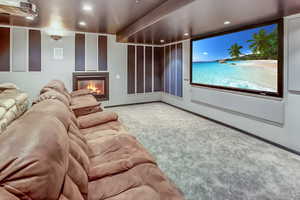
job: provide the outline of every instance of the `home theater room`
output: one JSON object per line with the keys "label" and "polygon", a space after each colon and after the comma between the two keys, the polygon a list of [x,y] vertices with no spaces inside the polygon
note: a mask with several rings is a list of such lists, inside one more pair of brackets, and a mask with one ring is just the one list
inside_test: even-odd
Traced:
{"label": "home theater room", "polygon": [[300,0],[0,0],[0,200],[300,200]]}

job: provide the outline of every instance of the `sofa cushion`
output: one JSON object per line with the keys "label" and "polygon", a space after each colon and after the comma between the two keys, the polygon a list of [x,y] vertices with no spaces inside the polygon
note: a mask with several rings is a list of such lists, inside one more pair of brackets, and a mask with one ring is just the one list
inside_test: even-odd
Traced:
{"label": "sofa cushion", "polygon": [[79,117],[78,116],[78,120],[79,128],[88,128],[99,125],[104,124],[108,122],[115,121],[118,119],[118,115],[114,112],[108,111],[104,111],[102,112],[98,112],[83,116]]}
{"label": "sofa cushion", "polygon": [[110,175],[122,172],[132,168],[137,165],[144,163],[154,163],[155,165],[155,160],[145,149],[133,136],[126,134],[120,134],[116,135],[110,135],[87,141],[90,148],[90,155],[89,153],[90,161],[90,165],[89,180],[93,180],[101,178]]}
{"label": "sofa cushion", "polygon": [[121,122],[117,121],[110,121],[112,122],[108,122],[104,124],[103,124],[88,128],[82,129],[80,129],[80,131],[83,135],[92,134],[99,131],[109,130],[122,131],[126,131],[126,129],[122,124]]}
{"label": "sofa cushion", "polygon": [[[67,169],[68,165],[68,148],[69,144],[66,130],[63,124],[53,116],[35,112],[31,112],[31,113],[19,119],[18,122],[12,124],[5,132],[0,135],[0,144],[1,148],[0,161],[0,185],[7,191],[21,199],[58,199]],[[40,123],[34,123],[38,121]]]}
{"label": "sofa cushion", "polygon": [[44,86],[40,92],[40,94],[42,94],[50,90],[51,89],[55,90],[60,93],[64,95],[68,98],[69,101],[71,101],[71,97],[66,88],[65,87],[64,83],[61,81],[57,80],[53,80],[48,83],[48,84]]}
{"label": "sofa cushion", "polygon": [[64,95],[56,91],[56,90],[51,89],[46,92],[40,95],[33,103],[34,104],[35,104],[48,99],[56,99],[60,101],[66,105],[67,106],[71,105],[70,104],[70,102],[68,98]]}
{"label": "sofa cushion", "polygon": [[92,94],[92,91],[88,89],[79,89],[81,90],[77,90],[70,93],[71,97],[83,96],[84,95]]}

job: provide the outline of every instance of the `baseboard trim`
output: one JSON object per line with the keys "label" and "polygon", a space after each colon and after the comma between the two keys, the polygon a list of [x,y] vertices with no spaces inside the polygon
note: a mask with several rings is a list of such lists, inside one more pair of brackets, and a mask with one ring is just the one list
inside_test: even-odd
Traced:
{"label": "baseboard trim", "polygon": [[171,106],[176,108],[187,112],[198,116],[208,120],[219,124],[232,129],[240,132],[249,136],[257,139],[272,145],[277,147],[281,149],[289,152],[300,156],[300,152],[289,148],[280,144],[276,143],[261,137],[253,134],[249,132],[243,130],[233,126],[217,120],[213,119],[197,113],[187,110],[178,106],[173,105],[169,103],[161,101],[163,103]]}
{"label": "baseboard trim", "polygon": [[136,103],[122,104],[110,106],[104,106],[104,108],[111,108],[115,107],[130,106],[143,104],[156,103],[164,103],[161,101],[150,101],[148,102],[144,102]]}
{"label": "baseboard trim", "polygon": [[210,118],[205,116],[188,110],[172,104],[162,101],[152,101],[150,102],[143,102],[139,103],[125,104],[110,106],[105,106],[105,108],[109,108],[126,106],[130,106],[143,104],[156,103],[163,103],[176,108],[184,111],[190,113],[208,120],[224,126],[240,132],[244,134],[249,136],[267,143],[273,146],[277,147],[281,149],[289,152],[300,156],[300,152],[289,148],[280,144],[276,143],[261,137],[233,126],[217,120]]}

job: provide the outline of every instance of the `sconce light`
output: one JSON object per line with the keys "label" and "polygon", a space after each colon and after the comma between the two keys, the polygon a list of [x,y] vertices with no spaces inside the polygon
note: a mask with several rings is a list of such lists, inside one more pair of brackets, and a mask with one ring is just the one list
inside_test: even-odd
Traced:
{"label": "sconce light", "polygon": [[57,41],[63,38],[61,37],[63,36],[57,35],[52,35],[50,36],[53,40]]}

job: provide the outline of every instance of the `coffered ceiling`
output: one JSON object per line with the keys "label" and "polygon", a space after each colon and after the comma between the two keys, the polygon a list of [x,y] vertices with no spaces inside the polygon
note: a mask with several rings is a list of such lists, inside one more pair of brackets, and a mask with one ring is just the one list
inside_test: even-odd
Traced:
{"label": "coffered ceiling", "polygon": [[[0,15],[0,24],[24,26],[54,29],[117,34],[118,41],[123,42],[129,42],[155,44],[161,44],[162,39],[166,43],[189,38],[193,36],[230,29],[244,25],[252,24],[275,19],[300,12],[300,0],[31,0],[39,8],[39,16],[33,21],[18,17],[12,17],[5,15]],[[85,5],[91,6],[91,10],[82,10]],[[223,24],[228,20],[231,24]],[[83,21],[83,25],[78,24]]]}

